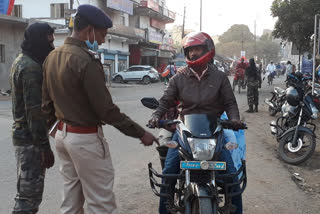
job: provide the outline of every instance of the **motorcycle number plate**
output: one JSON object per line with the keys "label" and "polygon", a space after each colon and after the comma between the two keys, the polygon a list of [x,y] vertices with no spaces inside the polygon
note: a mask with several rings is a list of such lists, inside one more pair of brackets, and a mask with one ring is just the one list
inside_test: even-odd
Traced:
{"label": "motorcycle number plate", "polygon": [[198,170],[226,170],[226,162],[210,161],[204,161],[208,163],[204,169],[203,164],[202,165],[203,161],[181,161],[180,163],[180,167],[181,169]]}

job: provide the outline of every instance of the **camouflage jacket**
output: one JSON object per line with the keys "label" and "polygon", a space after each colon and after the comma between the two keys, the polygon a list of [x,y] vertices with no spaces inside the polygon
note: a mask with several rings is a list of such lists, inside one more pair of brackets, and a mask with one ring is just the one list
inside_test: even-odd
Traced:
{"label": "camouflage jacket", "polygon": [[46,121],[41,112],[42,88],[42,82],[43,78],[41,65],[26,54],[20,54],[13,63],[10,75],[10,81],[12,93],[12,110],[14,123],[13,124],[13,131],[12,136],[14,145],[26,145],[30,144],[39,145],[43,150],[50,148],[48,137],[48,130],[46,125]]}

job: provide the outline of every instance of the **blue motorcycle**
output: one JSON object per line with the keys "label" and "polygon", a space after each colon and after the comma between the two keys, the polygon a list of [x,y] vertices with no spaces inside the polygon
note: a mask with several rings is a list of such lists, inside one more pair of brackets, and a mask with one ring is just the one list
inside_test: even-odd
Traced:
{"label": "blue motorcycle", "polygon": [[[221,120],[213,116],[202,114],[192,114],[184,116],[183,120],[164,120],[159,122],[159,128],[172,124],[176,124],[176,128],[174,140],[167,141],[166,146],[172,148],[177,148],[179,153],[180,161],[180,174],[160,174],[152,167],[152,163],[148,164],[150,184],[155,195],[167,198],[167,209],[172,213],[199,214],[228,214],[234,212],[236,208],[231,201],[232,197],[242,194],[246,187],[247,182],[246,167],[245,160],[241,160],[241,166],[237,169],[230,173],[228,160],[221,158],[222,153],[237,148],[237,144],[230,142],[226,143],[224,139],[223,129],[235,129],[233,123],[228,120]],[[169,185],[163,182],[157,181],[157,178],[166,179],[177,179],[177,183],[173,194],[169,194],[165,191],[159,191],[159,188],[169,188]],[[154,98],[143,98],[141,101],[145,107],[156,109],[160,103]],[[246,129],[246,124],[242,124],[241,129]]]}

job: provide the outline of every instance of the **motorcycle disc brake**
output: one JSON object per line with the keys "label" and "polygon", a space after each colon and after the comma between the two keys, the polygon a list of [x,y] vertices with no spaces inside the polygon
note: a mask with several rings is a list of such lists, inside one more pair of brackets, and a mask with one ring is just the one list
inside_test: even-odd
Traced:
{"label": "motorcycle disc brake", "polygon": [[299,151],[302,147],[303,146],[303,142],[302,141],[300,137],[298,140],[298,145],[295,147],[294,148],[291,142],[288,143],[288,149],[289,151],[294,153]]}

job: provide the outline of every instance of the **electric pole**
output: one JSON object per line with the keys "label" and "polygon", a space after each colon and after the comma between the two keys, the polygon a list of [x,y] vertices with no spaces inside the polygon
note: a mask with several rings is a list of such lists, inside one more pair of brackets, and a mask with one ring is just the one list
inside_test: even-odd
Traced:
{"label": "electric pole", "polygon": [[184,10],[183,19],[182,32],[181,36],[182,34],[182,38],[184,38],[184,34],[185,20],[186,6],[184,6]]}
{"label": "electric pole", "polygon": [[255,40],[255,44],[254,48],[255,54],[256,59],[254,60],[257,60],[257,55],[256,44],[257,46],[256,37],[256,19],[254,22],[254,30]]}
{"label": "electric pole", "polygon": [[202,0],[200,0],[200,31],[202,31]]}
{"label": "electric pole", "polygon": [[73,9],[73,5],[74,1],[72,0],[70,0],[70,9],[72,10]]}
{"label": "electric pole", "polygon": [[243,28],[241,32],[242,38],[241,42],[242,46],[242,49],[241,49],[243,52],[243,42],[244,44],[243,37]]}

